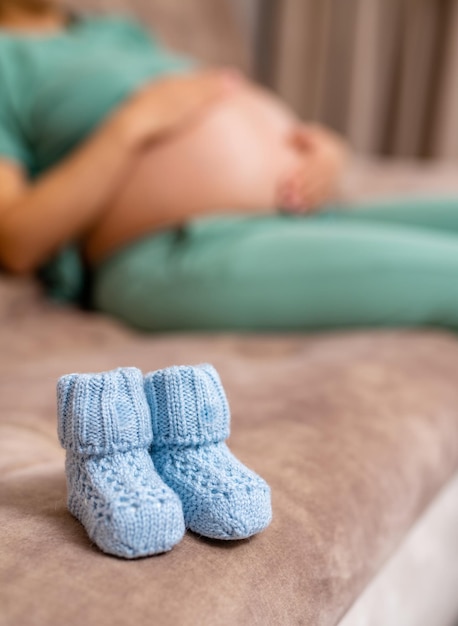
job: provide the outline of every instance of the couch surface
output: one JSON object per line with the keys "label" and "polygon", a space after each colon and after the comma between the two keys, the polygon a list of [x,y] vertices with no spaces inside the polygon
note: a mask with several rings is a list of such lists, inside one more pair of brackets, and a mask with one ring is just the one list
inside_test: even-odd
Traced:
{"label": "couch surface", "polygon": [[[404,537],[409,528],[458,467],[458,342],[449,334],[430,331],[394,331],[326,334],[313,336],[188,335],[148,336],[134,334],[99,316],[60,309],[45,302],[34,284],[3,279],[0,285],[1,318],[0,333],[0,601],[2,626],[59,624],[116,625],[126,623],[172,625],[334,625]],[[73,371],[96,371],[129,364],[148,370],[178,363],[211,361],[221,373],[233,411],[231,447],[240,458],[267,479],[273,490],[274,522],[266,532],[250,540],[232,543],[209,541],[188,533],[183,542],[167,555],[129,562],[103,555],[88,539],[81,525],[65,509],[64,455],[56,439],[55,384],[59,375]]]}

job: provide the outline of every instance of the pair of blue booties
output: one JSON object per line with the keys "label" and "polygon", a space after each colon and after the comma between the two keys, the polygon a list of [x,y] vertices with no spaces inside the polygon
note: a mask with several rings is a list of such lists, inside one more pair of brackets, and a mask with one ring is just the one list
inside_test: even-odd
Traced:
{"label": "pair of blue booties", "polygon": [[103,552],[125,558],[136,558],[168,551],[182,539],[186,528],[208,538],[230,540],[250,537],[268,526],[272,518],[270,490],[265,481],[235,458],[225,443],[229,434],[230,410],[218,373],[210,364],[195,366],[176,366],[143,375],[138,368],[120,368],[108,372],[89,374],[70,374],[60,378],[57,385],[58,431],[61,444],[66,450],[66,469],[69,510],[84,526],[89,536]]}

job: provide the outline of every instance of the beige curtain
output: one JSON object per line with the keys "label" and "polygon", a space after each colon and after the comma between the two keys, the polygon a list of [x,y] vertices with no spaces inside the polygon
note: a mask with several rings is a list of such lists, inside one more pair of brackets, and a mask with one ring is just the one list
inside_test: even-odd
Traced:
{"label": "beige curtain", "polygon": [[261,79],[279,92],[304,117],[326,123],[347,135],[357,150],[364,153],[420,157],[458,158],[458,0],[265,0],[261,5],[260,32],[258,52],[258,72]]}

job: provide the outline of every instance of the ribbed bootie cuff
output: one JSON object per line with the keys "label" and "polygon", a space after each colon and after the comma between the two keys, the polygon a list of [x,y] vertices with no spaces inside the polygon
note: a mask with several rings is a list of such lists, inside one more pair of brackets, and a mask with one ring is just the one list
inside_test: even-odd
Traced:
{"label": "ribbed bootie cuff", "polygon": [[103,455],[126,451],[140,447],[149,447],[152,441],[151,419],[147,402],[144,393],[142,372],[136,368],[119,368],[109,372],[93,374],[70,374],[60,378],[57,385],[58,423],[58,434],[61,445],[66,449],[84,455]]}
{"label": "ribbed bootie cuff", "polygon": [[229,437],[230,415],[228,403],[218,373],[210,364],[204,364],[197,366],[176,366],[150,373],[144,378],[145,391],[151,412],[154,443],[154,447],[169,445],[182,446],[199,445],[223,441]]}

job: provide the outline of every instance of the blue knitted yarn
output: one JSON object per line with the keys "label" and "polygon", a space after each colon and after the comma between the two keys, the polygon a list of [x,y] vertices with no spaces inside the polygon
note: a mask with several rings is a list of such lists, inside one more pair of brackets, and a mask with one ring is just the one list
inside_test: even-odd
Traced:
{"label": "blue knitted yarn", "polygon": [[58,433],[61,444],[66,450],[66,468],[69,510],[84,526],[89,536],[104,552],[126,558],[134,558],[168,551],[182,538],[185,530],[181,503],[175,493],[161,480],[154,467],[149,452],[152,439],[151,420],[144,393],[142,372],[135,368],[120,368],[114,371],[96,374],[71,374],[60,378],[57,387],[58,415]]}
{"label": "blue knitted yarn", "polygon": [[206,364],[194,367],[183,366],[152,372],[145,376],[145,391],[151,411],[154,441],[152,455],[156,469],[163,479],[181,498],[187,528],[207,537],[219,539],[242,539],[253,535],[268,527],[272,517],[270,489],[266,482],[236,459],[224,442],[229,434],[230,411],[217,371],[210,365]]}

